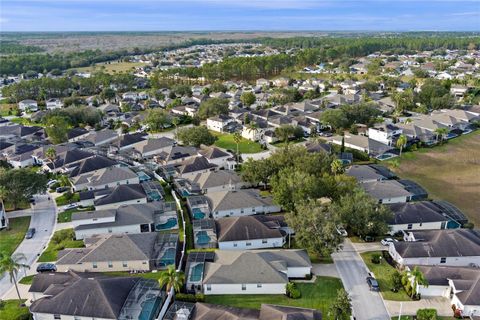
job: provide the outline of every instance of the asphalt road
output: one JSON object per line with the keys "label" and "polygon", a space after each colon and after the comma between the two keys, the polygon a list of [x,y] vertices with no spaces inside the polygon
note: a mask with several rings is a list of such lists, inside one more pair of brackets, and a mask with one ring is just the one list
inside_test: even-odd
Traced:
{"label": "asphalt road", "polygon": [[342,251],[333,254],[332,257],[345,289],[349,294],[352,300],[353,312],[356,320],[388,320],[390,318],[379,292],[371,292],[366,282],[368,269],[360,256],[355,250],[350,240],[346,239]]}
{"label": "asphalt road", "polygon": [[[28,275],[36,272],[33,269],[34,265],[40,254],[47,245],[55,227],[56,219],[56,211],[54,202],[52,200],[48,200],[48,195],[39,195],[35,197],[37,205],[33,206],[30,224],[29,228],[36,228],[36,233],[32,239],[24,239],[21,244],[17,248],[15,253],[22,253],[26,256],[26,260],[25,264],[32,266],[32,270],[27,270]],[[4,274],[0,280],[0,299],[10,291],[14,288],[8,275]],[[20,270],[18,277],[20,278],[24,276],[24,270]]]}

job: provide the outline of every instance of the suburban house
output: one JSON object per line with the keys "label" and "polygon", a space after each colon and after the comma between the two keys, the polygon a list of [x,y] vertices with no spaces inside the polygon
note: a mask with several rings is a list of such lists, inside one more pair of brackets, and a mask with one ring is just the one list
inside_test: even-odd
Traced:
{"label": "suburban house", "polygon": [[161,289],[156,280],[133,277],[112,277],[103,275],[71,276],[66,282],[56,283],[54,279],[57,275],[49,277],[39,274],[34,277],[33,284],[37,282],[36,277],[42,278],[41,293],[44,296],[36,300],[29,306],[34,320],[59,319],[78,319],[82,320],[91,319],[113,320],[122,319],[139,319],[152,320],[156,319],[165,299],[166,294]]}
{"label": "suburban house", "polygon": [[95,155],[95,156],[88,158],[82,160],[73,164],[69,165],[64,168],[63,172],[68,174],[72,178],[84,174],[99,170],[104,168],[113,167],[117,167],[121,165],[118,162],[109,158],[99,155]]}
{"label": "suburban house", "polygon": [[240,251],[219,250],[215,252],[215,257],[213,262],[205,262],[202,277],[202,281],[203,293],[208,295],[213,294],[285,294],[285,287],[290,278],[304,278],[311,274],[311,270],[312,266],[308,255],[305,250],[274,250]]}
{"label": "suburban house", "polygon": [[74,142],[82,140],[85,137],[89,134],[89,131],[84,128],[76,127],[77,128],[73,128],[68,131],[67,136],[68,142]]}
{"label": "suburban house", "polygon": [[457,208],[448,202],[442,201],[417,201],[419,202],[397,203],[387,205],[393,214],[393,218],[389,223],[390,231],[391,235],[403,230],[429,230],[452,229],[460,228],[467,220],[463,213]]}
{"label": "suburban house", "polygon": [[428,196],[427,192],[420,186],[412,181],[408,180],[382,180],[362,183],[360,185],[366,192],[379,201],[379,203],[387,204],[392,203],[400,203],[418,200],[426,199]]}
{"label": "suburban house", "polygon": [[149,232],[151,233],[127,234],[107,234],[97,235],[84,239],[85,248],[64,249],[59,252],[56,264],[57,270],[62,272],[71,270],[79,272],[99,272],[122,271],[142,271],[147,272],[153,270],[162,269],[169,265],[175,265],[176,261],[178,238],[178,234],[172,233],[163,233]]}
{"label": "suburban house", "polygon": [[195,249],[216,248],[217,246],[217,234],[215,220],[213,219],[202,219],[198,220],[192,220],[193,230],[193,236]]}
{"label": "suburban house", "polygon": [[64,104],[63,103],[60,99],[56,98],[51,98],[46,101],[46,108],[50,110],[61,108],[62,108]]}
{"label": "suburban house", "polygon": [[141,140],[132,147],[138,152],[140,157],[138,158],[147,159],[152,158],[166,148],[173,146],[176,144],[175,140],[165,137],[161,137],[161,138]]}
{"label": "suburban house", "polygon": [[390,146],[394,146],[396,140],[402,133],[402,129],[392,124],[385,124],[379,125],[368,129],[368,137],[383,144]]}
{"label": "suburban house", "polygon": [[227,131],[226,128],[230,123],[235,123],[234,119],[228,116],[224,115],[218,115],[218,116],[207,118],[207,121],[206,121],[208,129],[217,132],[222,132]]}
{"label": "suburban house", "polygon": [[444,266],[418,266],[428,283],[428,287],[418,285],[417,290],[422,296],[444,297],[450,300],[450,304],[455,306],[455,308],[461,310],[462,316],[469,317],[480,316],[480,270],[476,268],[452,267]]}
{"label": "suburban house", "polygon": [[211,214],[209,201],[207,200],[209,199],[204,196],[191,196],[187,197],[187,206],[193,220],[199,220],[209,218]]}
{"label": "suburban house", "polygon": [[129,184],[136,184],[140,183],[138,175],[130,169],[126,167],[122,167],[110,166],[111,167],[104,168],[76,176],[71,179],[72,180],[73,190],[77,191],[80,190],[96,190],[101,189],[112,188],[120,185]]}
{"label": "suburban house", "polygon": [[91,143],[95,146],[100,146],[105,145],[114,141],[118,138],[118,134],[114,131],[109,129],[104,129],[106,130],[94,131],[90,132],[89,134],[84,137],[82,141],[87,141]]}
{"label": "suburban house", "polygon": [[141,184],[124,184],[112,188],[102,189],[104,191],[100,193],[93,193],[94,197],[93,204],[97,210],[113,209],[118,208],[122,206],[134,204],[143,204],[148,202],[148,196],[145,190]]}
{"label": "suburban house", "polygon": [[255,249],[280,248],[285,244],[288,228],[282,215],[257,215],[253,216],[229,217],[217,219],[216,221],[218,244],[220,250],[246,250]]}
{"label": "suburban house", "polygon": [[221,169],[234,170],[237,164],[235,160],[231,154],[220,149],[215,147],[208,147],[199,151],[198,154],[204,157],[208,162],[217,166]]}
{"label": "suburban house", "polygon": [[99,210],[87,212],[77,212],[72,215],[72,224],[75,231],[76,239],[83,239],[94,235],[111,233],[116,234],[121,234],[125,233],[130,234],[176,229],[178,228],[176,206],[174,202],[168,202],[158,201],[149,203],[122,206],[118,208],[105,210]]}
{"label": "suburban house", "polygon": [[170,146],[163,149],[161,152],[154,156],[155,161],[160,164],[164,166],[169,165],[175,165],[180,163],[184,160],[198,156],[197,155],[197,149],[193,147],[175,146]]}
{"label": "suburban house", "polygon": [[396,177],[396,175],[387,168],[383,166],[374,164],[368,165],[352,165],[348,167],[345,171],[346,174],[355,178],[358,183],[368,183],[377,181],[388,180]]}
{"label": "suburban house", "polygon": [[280,212],[281,208],[277,205],[275,205],[270,197],[265,197],[261,196],[259,191],[255,189],[242,189],[240,190],[229,190],[212,192],[205,195],[208,201],[211,212],[214,218],[218,218],[230,216],[244,216],[258,214],[264,214]]}
{"label": "suburban house", "polygon": [[234,172],[230,171],[221,170],[219,171],[210,171],[203,173],[199,173],[187,179],[186,183],[183,187],[188,194],[199,193],[208,194],[208,193],[226,190],[238,190],[248,185],[240,179],[242,178]]}
{"label": "suburban house", "polygon": [[262,304],[260,310],[233,307],[220,305],[216,305],[197,302],[198,303],[192,303],[180,301],[175,301],[169,308],[163,319],[164,320],[209,320],[213,319],[230,320],[322,320],[322,313],[318,310],[286,306],[280,306],[268,304]]}
{"label": "suburban house", "polygon": [[361,135],[356,135],[348,133],[343,136],[337,135],[327,138],[328,142],[333,144],[340,145],[340,147],[343,143],[345,147],[364,152],[370,155],[375,156],[383,154],[387,152],[393,148],[387,144],[382,143],[371,138]]}
{"label": "suburban house", "polygon": [[480,231],[468,229],[455,229],[451,230],[445,230],[411,231],[403,238],[407,241],[391,243],[389,247],[389,253],[394,260],[401,265],[439,265],[465,267],[476,265],[480,267]]}
{"label": "suburban house", "polygon": [[27,100],[23,100],[18,103],[18,108],[22,111],[38,111],[38,105],[37,101],[28,99]]}
{"label": "suburban house", "polygon": [[190,158],[184,160],[176,165],[176,172],[177,172],[176,176],[180,178],[187,178],[192,177],[200,173],[206,173],[212,171],[216,171],[218,168],[218,166],[209,162],[205,157],[201,156]]}

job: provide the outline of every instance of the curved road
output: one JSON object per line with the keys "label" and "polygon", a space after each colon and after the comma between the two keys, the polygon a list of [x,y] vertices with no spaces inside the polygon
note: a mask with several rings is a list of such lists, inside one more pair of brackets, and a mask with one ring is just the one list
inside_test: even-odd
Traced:
{"label": "curved road", "polygon": [[[30,265],[32,269],[25,271],[29,274],[35,273],[35,270],[32,270],[35,263],[39,256],[47,246],[56,225],[56,209],[55,202],[51,200],[48,200],[49,195],[35,195],[36,203],[30,210],[31,212],[30,228],[36,228],[36,233],[32,239],[24,239],[21,244],[17,248],[15,253],[23,253],[27,259],[25,264]],[[8,275],[4,274],[0,280],[0,298],[6,295],[10,290],[14,290],[14,285],[11,283]],[[21,278],[25,275],[24,270],[20,270],[17,278]],[[15,213],[11,213],[8,217],[16,217]]]}

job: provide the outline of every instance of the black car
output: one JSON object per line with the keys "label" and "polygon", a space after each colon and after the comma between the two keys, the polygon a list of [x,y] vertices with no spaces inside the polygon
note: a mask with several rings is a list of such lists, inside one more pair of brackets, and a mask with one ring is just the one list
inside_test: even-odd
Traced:
{"label": "black car", "polygon": [[45,272],[56,272],[57,270],[56,266],[54,264],[50,263],[43,263],[38,265],[36,270],[38,273]]}
{"label": "black car", "polygon": [[376,279],[370,276],[366,278],[367,283],[369,286],[370,290],[375,291],[379,291],[379,285]]}
{"label": "black car", "polygon": [[57,187],[56,190],[57,193],[62,193],[70,189],[67,187]]}
{"label": "black car", "polygon": [[35,228],[29,228],[27,231],[25,238],[28,239],[29,239],[33,238],[34,234],[35,234],[36,230]]}

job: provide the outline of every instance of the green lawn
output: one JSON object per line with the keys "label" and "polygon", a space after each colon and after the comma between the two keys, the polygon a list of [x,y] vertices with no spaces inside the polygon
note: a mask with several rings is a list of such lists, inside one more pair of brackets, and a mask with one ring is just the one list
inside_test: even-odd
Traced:
{"label": "green lawn", "polygon": [[39,258],[37,262],[53,262],[57,260],[57,255],[59,251],[68,248],[80,248],[85,246],[82,240],[73,240],[73,237],[66,238],[57,243],[54,241],[55,237],[63,232],[70,232],[74,234],[72,229],[67,229],[65,230],[56,231],[46,250],[42,254]]}
{"label": "green lawn", "polygon": [[285,147],[287,145],[291,145],[299,143],[306,141],[307,140],[303,138],[299,138],[301,139],[292,140],[287,143],[283,142],[276,142],[271,145],[273,145],[280,148]]}
{"label": "green lawn", "polygon": [[103,274],[111,276],[115,276],[120,277],[124,276],[133,277],[139,277],[143,278],[148,279],[158,280],[161,274],[161,271],[154,272],[140,273],[135,273],[137,274],[127,272],[119,271],[115,272],[104,272]]}
{"label": "green lawn", "polygon": [[31,285],[33,280],[33,277],[36,275],[28,275],[30,276],[26,276],[21,279],[20,279],[19,283],[22,284],[27,285]]}
{"label": "green lawn", "polygon": [[20,320],[32,319],[32,317],[29,311],[28,307],[25,306],[21,307],[19,306],[26,300],[5,300],[3,301],[4,305],[0,307],[0,319],[16,320]]}
{"label": "green lawn", "polygon": [[325,319],[330,319],[328,316],[328,310],[337,293],[337,290],[343,287],[340,279],[329,277],[317,277],[316,283],[296,283],[302,295],[300,299],[291,299],[284,295],[205,295],[205,302],[210,303],[243,308],[260,309],[262,303],[317,309],[322,311]]}
{"label": "green lawn", "polygon": [[417,182],[428,191],[430,198],[445,200],[451,202],[464,212],[472,223],[480,226],[480,197],[478,197],[478,190],[480,190],[480,172],[478,159],[480,159],[480,130],[476,130],[478,131],[450,140],[442,146],[437,146],[430,148],[423,148],[416,151],[406,152],[399,158],[384,162],[385,164],[389,164],[396,174],[405,179],[410,179]]}
{"label": "green lawn", "polygon": [[380,264],[375,264],[371,262],[371,259],[374,254],[382,254],[378,251],[369,252],[361,253],[361,256],[366,264],[370,271],[373,272],[379,284],[381,293],[385,300],[404,301],[411,301],[410,297],[406,293],[402,288],[397,293],[390,291],[393,286],[391,280],[391,275],[394,273],[395,269],[382,258]]}
{"label": "green lawn", "polygon": [[82,208],[78,208],[66,210],[58,213],[57,220],[58,223],[71,222],[72,214],[78,212],[90,211],[94,211],[95,210],[94,206],[90,206],[92,207]]}
{"label": "green lawn", "polygon": [[30,223],[30,217],[21,217],[17,218],[9,219],[9,230],[5,229],[0,231],[0,238],[1,248],[0,250],[8,255],[11,255],[23,240]]}
{"label": "green lawn", "polygon": [[[218,148],[228,149],[236,152],[237,148],[235,141],[233,139],[233,134],[223,134],[215,132],[211,133],[217,137],[217,139],[215,142],[215,146],[220,147]],[[263,150],[260,144],[256,142],[251,141],[247,139],[242,138],[239,144],[239,152],[245,154],[262,152]]]}
{"label": "green lawn", "polygon": [[74,193],[69,200],[68,196],[66,191],[65,193],[55,199],[57,206],[68,205],[66,204],[74,203],[80,201],[79,193]]}

